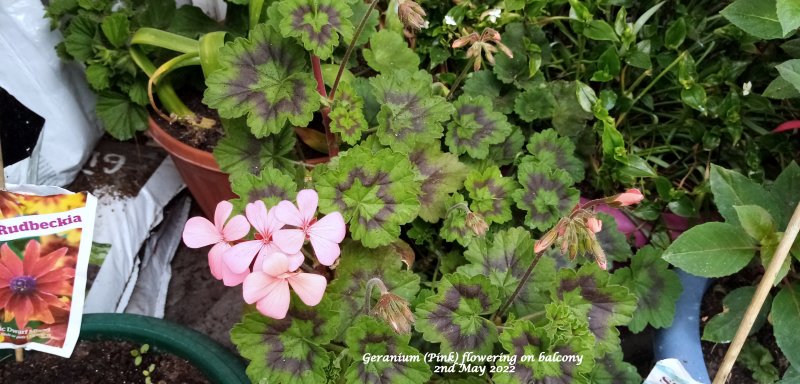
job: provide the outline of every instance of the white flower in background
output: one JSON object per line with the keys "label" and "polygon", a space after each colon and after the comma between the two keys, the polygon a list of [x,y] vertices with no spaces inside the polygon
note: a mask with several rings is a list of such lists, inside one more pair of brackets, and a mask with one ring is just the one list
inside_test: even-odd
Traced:
{"label": "white flower in background", "polygon": [[752,88],[752,84],[751,81],[747,81],[742,85],[743,93],[742,91],[743,96],[746,96],[750,94]]}
{"label": "white flower in background", "polygon": [[493,8],[493,9],[488,10],[483,13],[480,18],[482,19],[487,18],[490,23],[494,24],[500,16],[501,14],[501,9],[497,8]]}
{"label": "white flower in background", "polygon": [[457,24],[452,16],[448,15],[446,15],[444,19],[444,22],[446,25],[457,26]]}

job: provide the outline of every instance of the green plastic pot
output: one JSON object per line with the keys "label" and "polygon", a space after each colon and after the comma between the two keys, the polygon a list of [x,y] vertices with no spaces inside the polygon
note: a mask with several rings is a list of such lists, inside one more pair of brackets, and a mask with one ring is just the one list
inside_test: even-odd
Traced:
{"label": "green plastic pot", "polygon": [[[228,384],[251,383],[246,375],[244,362],[238,357],[205,335],[181,325],[165,320],[157,318],[131,314],[113,313],[103,313],[101,314],[87,314],[83,316],[80,334],[80,340],[125,340],[140,344],[147,344],[156,349],[170,353],[185,359],[204,373],[208,380],[215,383]],[[5,350],[3,354],[8,354],[11,350]]]}

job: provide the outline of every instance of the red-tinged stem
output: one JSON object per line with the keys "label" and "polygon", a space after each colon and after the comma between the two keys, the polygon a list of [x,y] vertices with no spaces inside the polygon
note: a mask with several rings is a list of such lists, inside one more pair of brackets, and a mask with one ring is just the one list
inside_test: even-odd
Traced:
{"label": "red-tinged stem", "polygon": [[[336,136],[330,131],[329,107],[325,106],[321,110],[323,122],[328,149],[328,156],[333,157],[338,155],[339,148]],[[321,69],[321,63],[319,57],[311,53],[311,58],[313,71],[317,84],[317,91],[323,98],[327,99],[327,93],[324,82]]]}

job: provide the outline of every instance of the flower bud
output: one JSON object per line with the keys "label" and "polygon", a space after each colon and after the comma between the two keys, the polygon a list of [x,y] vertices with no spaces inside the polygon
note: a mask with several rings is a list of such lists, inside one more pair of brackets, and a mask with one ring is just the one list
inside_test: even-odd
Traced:
{"label": "flower bud", "polygon": [[551,246],[558,236],[558,232],[557,228],[553,228],[542,236],[543,237],[535,242],[534,249],[534,253],[538,254],[549,248]]}
{"label": "flower bud", "polygon": [[393,330],[401,334],[409,334],[411,331],[411,327],[415,320],[413,314],[410,309],[408,301],[399,296],[389,292],[384,292],[381,296],[376,304],[371,311],[373,315],[381,319],[390,325]]}
{"label": "flower bud", "polygon": [[413,31],[417,31],[427,27],[428,23],[425,19],[426,13],[420,5],[414,1],[410,0],[400,0],[398,7],[398,16],[402,23],[409,29]]}
{"label": "flower bud", "polygon": [[596,233],[600,232],[602,229],[602,221],[598,219],[595,217],[588,217],[585,222],[587,227],[591,232]]}
{"label": "flower bud", "polygon": [[466,226],[470,228],[476,235],[481,237],[484,236],[488,229],[488,225],[480,214],[471,211],[467,213],[466,220]]}
{"label": "flower bud", "polygon": [[620,194],[608,198],[607,203],[610,205],[617,207],[621,207],[628,206],[639,203],[644,197],[641,192],[637,189],[633,188],[626,191]]}

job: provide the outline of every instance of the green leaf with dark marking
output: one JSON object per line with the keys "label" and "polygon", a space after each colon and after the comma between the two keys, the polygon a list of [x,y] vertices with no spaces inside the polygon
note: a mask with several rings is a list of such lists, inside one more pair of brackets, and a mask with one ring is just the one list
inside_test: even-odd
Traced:
{"label": "green leaf with dark marking", "polygon": [[280,27],[281,34],[286,37],[296,37],[306,49],[311,51],[322,59],[330,58],[334,48],[338,46],[340,40],[339,35],[346,36],[353,36],[353,26],[350,20],[352,13],[350,6],[351,0],[284,0],[277,6],[281,16]]}
{"label": "green leaf with dark marking", "polygon": [[445,275],[439,283],[436,294],[417,307],[416,314],[416,330],[422,333],[425,340],[435,343],[440,343],[440,353],[446,354],[452,351],[457,352],[472,352],[476,354],[491,354],[494,344],[497,340],[497,332],[495,324],[483,316],[493,313],[500,304],[497,291],[491,284],[488,278],[480,275],[468,278],[460,273]]}
{"label": "green leaf with dark marking", "polygon": [[329,115],[330,121],[330,130],[334,133],[338,133],[343,141],[351,145],[355,145],[361,138],[363,132],[368,128],[368,124],[365,118],[363,110],[363,100],[352,88],[348,83],[340,83],[338,90]]}
{"label": "green leaf with dark marking", "polygon": [[507,177],[503,177],[499,168],[495,166],[490,166],[481,171],[478,169],[473,169],[468,175],[464,184],[471,200],[470,209],[483,217],[487,223],[504,223],[512,218],[511,212],[512,194],[519,187],[512,178]]}
{"label": "green leaf with dark marking", "polygon": [[[554,302],[546,306],[544,319],[535,324],[526,320],[520,320],[509,322],[500,337],[500,341],[504,349],[517,357],[514,371],[507,374],[502,368],[492,376],[493,382],[500,384],[554,383],[573,384],[590,384],[589,376],[595,364],[595,341],[590,331],[585,317],[576,316],[567,305],[561,302]],[[540,357],[557,355],[565,361],[540,361]],[[508,366],[508,362],[498,362],[499,367]]]}
{"label": "green leaf with dark marking", "polygon": [[554,297],[564,301],[576,316],[589,319],[589,327],[596,339],[595,351],[598,357],[619,347],[619,332],[617,326],[627,325],[632,319],[636,306],[637,298],[623,286],[614,284],[610,280],[610,275],[605,271],[601,270],[594,264],[588,264],[580,267],[577,271],[570,269],[560,269],[558,275],[559,281],[557,291]]}
{"label": "green leaf with dark marking", "polygon": [[461,207],[466,207],[466,199],[459,193],[454,193],[445,200],[446,214],[439,235],[446,241],[451,242],[455,241],[464,246],[468,245],[476,236],[475,232],[467,226],[467,211]]}
{"label": "green leaf with dark marking", "polygon": [[607,353],[601,358],[595,360],[595,364],[590,376],[590,382],[594,384],[614,384],[641,383],[642,379],[635,366],[624,361],[621,350]]}
{"label": "green leaf with dark marking", "polygon": [[491,99],[484,96],[469,96],[463,95],[454,103],[455,115],[452,122],[448,126],[445,142],[452,152],[460,155],[465,153],[476,159],[485,159],[489,154],[489,149],[491,145],[503,143],[507,137],[511,134],[512,128],[505,115],[494,110]]}
{"label": "green leaf with dark marking", "polygon": [[453,108],[443,97],[434,95],[431,87],[432,79],[431,75],[424,71],[411,72],[404,70],[399,70],[376,76],[370,80],[375,98],[381,106],[377,117],[378,125],[376,133],[382,144],[399,151],[407,151],[419,144],[427,145],[443,136],[443,128],[442,123],[448,120],[453,112]]}
{"label": "green leaf with dark marking", "polygon": [[[354,361],[343,375],[347,383],[374,383],[378,384],[391,383],[404,384],[425,383],[433,373],[419,351],[408,345],[411,336],[398,334],[387,325],[374,318],[362,316],[347,331],[345,342],[348,348],[347,352]],[[380,357],[401,356],[408,361],[375,361],[363,362],[364,356],[375,356]]]}
{"label": "green leaf with dark marking", "polygon": [[421,185],[420,206],[419,214],[422,219],[429,222],[436,222],[440,219],[445,217],[446,211],[445,201],[450,194],[460,189],[464,182],[468,169],[464,164],[458,161],[458,157],[449,153],[442,153],[437,141],[435,145],[419,145],[409,153],[409,159],[424,178]]}
{"label": "green leaf with dark marking", "polygon": [[584,176],[584,163],[574,155],[575,150],[575,146],[569,138],[565,137],[560,137],[556,131],[552,129],[547,129],[532,135],[526,148],[531,155],[534,161],[545,165],[553,169],[563,169],[571,176],[574,182],[579,182],[583,180]]}
{"label": "green leaf with dark marking", "polygon": [[[470,276],[480,275],[488,276],[491,284],[499,289],[499,299],[503,301],[510,296],[517,287],[527,269],[534,260],[534,242],[529,231],[519,227],[515,227],[497,232],[490,238],[480,238],[470,243],[463,256],[471,263],[458,268],[458,272]],[[511,311],[519,316],[524,316],[535,312],[544,310],[544,304],[550,302],[549,297],[555,282],[556,267],[553,259],[543,255],[532,272],[535,277],[528,280],[519,295],[515,300]]]}
{"label": "green leaf with dark marking", "polygon": [[512,132],[502,143],[490,146],[489,153],[487,159],[492,161],[499,166],[509,165],[513,163],[521,152],[525,142],[525,138],[520,128],[516,126],[512,126]]}
{"label": "green leaf with dark marking", "polygon": [[315,307],[307,307],[295,296],[291,300],[292,305],[286,317],[279,320],[269,318],[252,309],[247,310],[240,323],[236,324],[231,331],[231,339],[241,355],[250,361],[246,373],[253,383],[268,382],[288,382],[304,384],[314,384],[326,382],[325,370],[331,362],[332,354],[321,347],[331,341],[336,336],[336,326],[339,320],[337,314],[331,311],[332,304],[329,300],[325,300]]}
{"label": "green leaf with dark marking", "polygon": [[649,246],[640,249],[632,259],[629,267],[616,270],[611,279],[612,283],[627,287],[638,299],[637,309],[633,314],[628,327],[633,333],[640,333],[648,324],[656,328],[663,328],[671,326],[675,313],[675,304],[682,291],[682,286],[677,275],[661,257],[662,250]]}
{"label": "green leaf with dark marking", "polygon": [[308,70],[306,51],[292,42],[284,39],[265,24],[260,24],[250,31],[249,39],[238,38],[222,47],[219,52],[220,69],[209,75],[206,80],[207,88],[204,95],[203,102],[210,107],[217,109],[221,117],[230,119],[247,116],[247,124],[255,136],[260,137],[281,131],[288,122],[296,126],[304,127],[312,120],[314,111],[318,110],[320,98],[316,91],[316,82],[313,76]]}
{"label": "green leaf with dark marking", "polygon": [[[379,278],[386,286],[388,291],[411,302],[419,290],[420,277],[403,266],[402,258],[396,246],[389,245],[373,249],[366,248],[356,241],[347,240],[343,243],[340,260],[336,270],[336,276],[331,282],[327,290],[328,294],[337,305],[335,309],[341,316],[341,324],[338,325],[339,333],[343,332],[359,315],[365,313],[366,285],[371,278]],[[375,304],[380,295],[378,290],[374,289],[371,293],[371,305]]]}
{"label": "green leaf with dark marking", "polygon": [[408,223],[417,217],[420,206],[419,199],[421,192],[421,177],[406,155],[394,151],[388,148],[374,150],[368,147],[368,143],[364,143],[345,151],[329,163],[317,166],[313,173],[313,179],[320,198],[320,210],[324,213],[340,211],[349,225],[349,231],[353,238],[360,241],[366,246],[371,248],[389,244],[400,236],[400,225]]}
{"label": "green leaf with dark marking", "polygon": [[268,167],[261,170],[258,176],[248,172],[237,173],[230,176],[231,182],[231,189],[239,198],[231,201],[234,205],[237,211],[244,211],[246,204],[260,200],[264,201],[267,207],[273,207],[283,200],[294,200],[297,190],[297,185],[293,178],[274,168]]}
{"label": "green leaf with dark marking", "polygon": [[578,203],[579,197],[578,191],[572,187],[573,181],[571,177],[566,171],[559,169],[554,170],[544,165],[531,162],[524,162],[519,165],[517,176],[522,189],[516,191],[513,196],[518,208],[527,212],[525,223],[532,228],[546,231],[562,217],[567,215],[572,208]]}
{"label": "green leaf with dark marking", "polygon": [[296,141],[296,136],[292,130],[288,128],[282,130],[276,134],[270,135],[260,139],[255,138],[249,131],[248,127],[244,123],[242,119],[230,123],[223,138],[216,146],[213,152],[215,160],[223,172],[233,175],[246,173],[253,174],[259,174],[263,169],[272,168],[280,169],[287,173],[294,173],[294,166],[292,162],[293,152]]}

